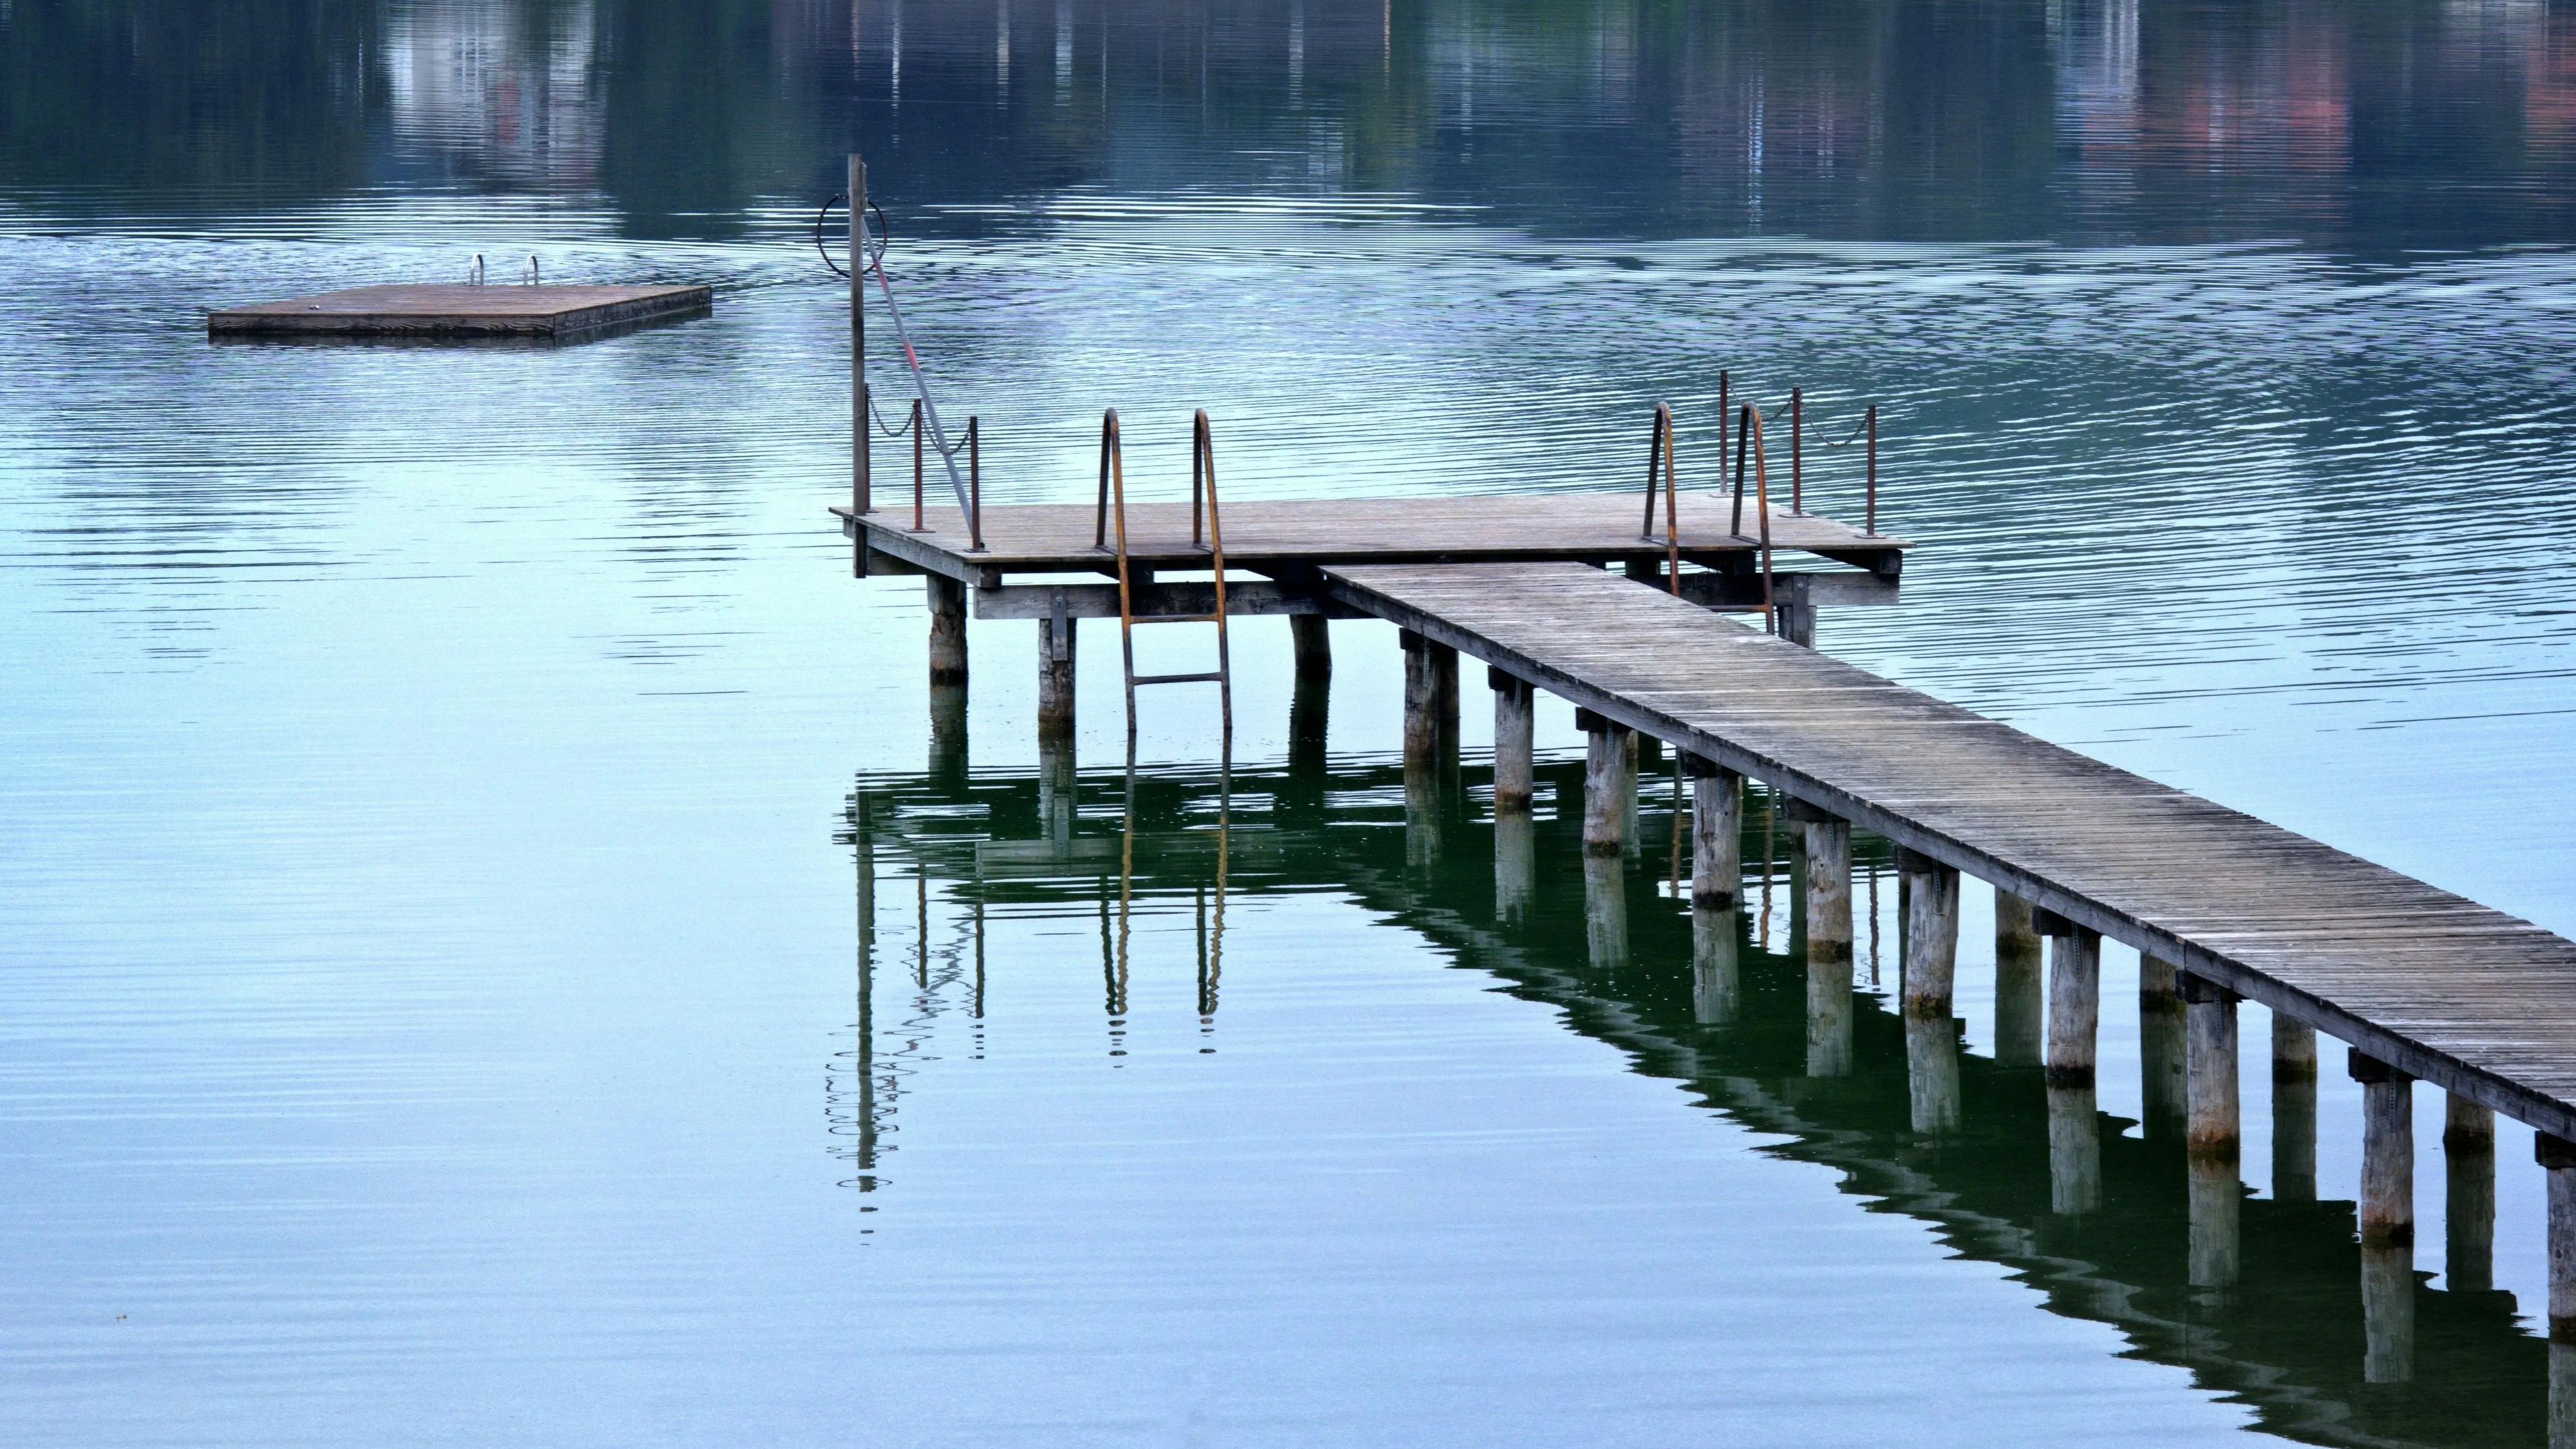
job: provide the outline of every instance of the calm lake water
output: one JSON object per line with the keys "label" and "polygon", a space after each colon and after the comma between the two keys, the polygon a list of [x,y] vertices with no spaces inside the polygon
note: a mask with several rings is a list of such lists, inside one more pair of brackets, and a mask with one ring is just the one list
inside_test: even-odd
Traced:
{"label": "calm lake water", "polygon": [[[1920,542],[1900,608],[1826,613],[1820,646],[1922,688],[2572,933],[2576,522],[2576,10],[2535,0],[1740,4],[1005,0],[450,0],[341,5],[0,2],[0,1262],[0,1436],[16,1444],[1474,1443],[2185,1442],[2254,1428],[2318,1443],[2538,1443],[2545,1397],[2540,1185],[2527,1130],[2503,1130],[2493,1290],[2450,1274],[2438,1093],[2419,1089],[2414,1379],[2365,1385],[2354,1218],[2360,1097],[2328,1044],[2313,1204],[2274,1193],[2264,1015],[2246,1012],[2245,1282],[2226,1296],[2186,1288],[2180,1149],[2142,1128],[2132,955],[2108,953],[2097,1210],[2054,1214],[2039,1074],[1996,1063],[1988,893],[1967,889],[1961,1134],[1910,1132],[1887,852],[1865,838],[1857,1068],[1806,1077],[1788,849],[1751,813],[1741,1006],[1719,1023],[1694,995],[1690,912],[1673,898],[1667,781],[1620,876],[1625,952],[1587,938],[1582,860],[1542,790],[1537,901],[1506,920],[1481,811],[1446,822],[1436,865],[1407,856],[1394,631],[1338,624],[1328,758],[1290,768],[1285,626],[1240,625],[1236,771],[1220,784],[1204,690],[1151,696],[1131,810],[1110,633],[1086,649],[1078,818],[1058,844],[1039,805],[1031,629],[977,625],[967,753],[932,748],[917,584],[847,577],[846,304],[810,240],[849,149],[866,151],[908,317],[948,409],[981,415],[995,499],[1083,499],[1099,408],[1122,410],[1138,491],[1179,497],[1189,410],[1214,414],[1230,498],[1633,486],[1653,402],[1676,405],[1685,485],[1712,486],[1717,373],[1770,404],[1803,385],[1821,437],[1881,407],[1885,523]],[[479,251],[496,277],[713,283],[713,317],[566,349],[208,345],[203,309],[361,282],[458,280]],[[1813,506],[1856,511],[1857,459],[1824,451]],[[1542,705],[1541,745],[1571,760],[1571,711]],[[1204,644],[1168,629],[1142,649],[1181,668]],[[1469,780],[1490,719],[1468,689]]]}

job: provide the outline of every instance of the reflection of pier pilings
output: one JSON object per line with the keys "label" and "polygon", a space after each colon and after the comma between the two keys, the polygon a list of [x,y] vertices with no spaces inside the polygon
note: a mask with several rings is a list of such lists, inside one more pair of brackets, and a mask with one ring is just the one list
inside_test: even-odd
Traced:
{"label": "reflection of pier pilings", "polygon": [[1586,937],[1589,961],[1597,972],[1614,973],[1629,965],[1629,933],[1624,862],[1620,856],[1586,853],[1583,859]]}
{"label": "reflection of pier pilings", "polygon": [[2102,1190],[2101,1143],[2098,1120],[2096,1086],[2090,1079],[2074,1082],[2051,1079],[2047,1088],[2051,1212],[2067,1216],[2094,1212],[2101,1206]]}
{"label": "reflection of pier pilings", "polygon": [[1958,1132],[1962,1122],[1958,1028],[1955,1020],[1948,1016],[1906,1012],[1903,1018],[1906,1047],[1910,1127],[1915,1133],[1937,1136]]}
{"label": "reflection of pier pilings", "polygon": [[1722,1025],[1734,1021],[1742,1008],[1739,957],[1743,928],[1740,914],[1733,909],[1695,903],[1692,909],[1693,973],[1692,993],[1694,1021],[1707,1025]]}
{"label": "reflection of pier pilings", "polygon": [[2273,1197],[2283,1203],[2316,1201],[2316,1111],[2318,1084],[2317,1047],[2315,1030],[2276,1012],[2273,1016],[2272,1053],[2273,1106],[2272,1139]]}
{"label": "reflection of pier pilings", "polygon": [[1536,825],[1527,811],[1497,814],[1494,823],[1496,912],[1504,924],[1521,925],[1527,920],[1535,890],[1536,874]]}

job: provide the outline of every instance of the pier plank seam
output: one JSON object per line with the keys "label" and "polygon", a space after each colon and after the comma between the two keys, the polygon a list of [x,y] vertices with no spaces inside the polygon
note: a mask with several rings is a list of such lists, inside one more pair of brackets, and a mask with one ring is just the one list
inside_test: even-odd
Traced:
{"label": "pier plank seam", "polygon": [[1454,565],[1328,565],[1322,571],[1328,596],[1459,649],[1590,710],[1751,776],[2332,1035],[2391,1065],[2560,1137],[2576,1136],[2576,942],[2190,793],[2153,782],[1580,563],[1487,563]]}

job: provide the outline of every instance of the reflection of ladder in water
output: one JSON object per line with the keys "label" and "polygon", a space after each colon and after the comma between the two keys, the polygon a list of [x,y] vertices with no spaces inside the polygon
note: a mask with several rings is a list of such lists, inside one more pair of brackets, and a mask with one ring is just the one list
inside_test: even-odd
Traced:
{"label": "reflection of ladder in water", "polygon": [[[1130,942],[1134,904],[1136,817],[1134,775],[1131,768],[1121,836],[1114,947],[1109,899],[1104,891],[1100,912],[1110,1054],[1125,1055],[1125,1029],[1129,1014]],[[1195,888],[1197,980],[1196,1004],[1202,1038],[1212,1036],[1220,985],[1230,849],[1230,766],[1220,768],[1212,922],[1208,887]]]}
{"label": "reflection of ladder in water", "polygon": [[[1192,547],[1209,552],[1213,571],[1213,609],[1211,613],[1137,616],[1134,610],[1118,416],[1113,408],[1104,413],[1095,547],[1110,548],[1108,532],[1114,508],[1116,565],[1120,605],[1127,722],[1128,757],[1132,767],[1137,737],[1136,689],[1143,685],[1214,682],[1219,686],[1224,750],[1230,756],[1231,732],[1230,654],[1227,627],[1225,565],[1214,475],[1211,427],[1204,409],[1194,415],[1192,445]],[[1136,625],[1153,623],[1214,623],[1217,631],[1217,668],[1212,671],[1139,676],[1135,671],[1133,633]]]}

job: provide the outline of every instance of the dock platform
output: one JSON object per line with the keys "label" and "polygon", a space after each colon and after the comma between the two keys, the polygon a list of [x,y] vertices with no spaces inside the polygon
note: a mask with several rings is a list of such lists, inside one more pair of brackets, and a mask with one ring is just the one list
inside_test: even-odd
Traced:
{"label": "dock platform", "polygon": [[1578,564],[1330,567],[1324,577],[1335,600],[1477,658],[1603,717],[1706,758],[2351,1044],[2380,1061],[2562,1138],[2576,1138],[2576,941],[2199,797],[2109,766],[1782,639],[1712,617],[1691,603]]}
{"label": "dock platform", "polygon": [[365,286],[210,312],[206,321],[210,337],[380,336],[426,338],[510,338],[562,340],[648,322],[701,315],[712,309],[710,286],[628,286],[449,284]]}

